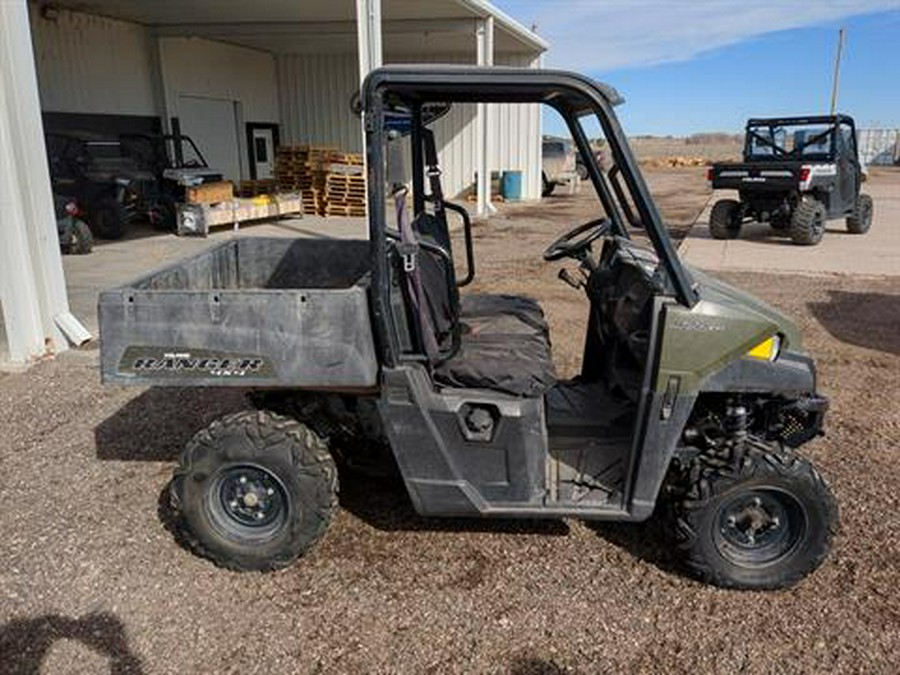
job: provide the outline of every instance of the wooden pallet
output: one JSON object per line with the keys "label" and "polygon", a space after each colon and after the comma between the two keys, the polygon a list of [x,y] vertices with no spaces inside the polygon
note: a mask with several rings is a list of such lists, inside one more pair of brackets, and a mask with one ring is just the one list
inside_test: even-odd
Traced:
{"label": "wooden pallet", "polygon": [[366,210],[365,205],[341,205],[329,203],[324,208],[324,215],[359,217],[362,217],[366,215]]}

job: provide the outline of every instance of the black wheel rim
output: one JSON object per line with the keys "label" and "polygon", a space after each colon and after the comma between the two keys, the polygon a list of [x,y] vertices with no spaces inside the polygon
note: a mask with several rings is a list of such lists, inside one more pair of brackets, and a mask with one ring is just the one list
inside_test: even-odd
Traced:
{"label": "black wheel rim", "polygon": [[286,523],[290,505],[287,491],[279,478],[265,468],[255,465],[235,465],[223,469],[213,478],[207,491],[206,508],[214,528],[227,538],[241,540],[260,540],[269,539],[276,535]]}
{"label": "black wheel rim", "polygon": [[714,543],[720,555],[734,564],[744,567],[760,567],[774,564],[791,555],[806,535],[807,527],[807,516],[800,502],[787,492],[776,488],[756,488],[736,494],[721,505],[714,526]]}

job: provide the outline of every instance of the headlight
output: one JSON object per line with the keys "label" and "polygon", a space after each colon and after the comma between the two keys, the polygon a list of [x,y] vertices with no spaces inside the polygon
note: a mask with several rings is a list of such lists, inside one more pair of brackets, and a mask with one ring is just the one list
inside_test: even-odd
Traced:
{"label": "headlight", "polygon": [[778,357],[781,345],[781,338],[777,334],[764,340],[752,348],[747,352],[746,356],[762,360],[773,361]]}

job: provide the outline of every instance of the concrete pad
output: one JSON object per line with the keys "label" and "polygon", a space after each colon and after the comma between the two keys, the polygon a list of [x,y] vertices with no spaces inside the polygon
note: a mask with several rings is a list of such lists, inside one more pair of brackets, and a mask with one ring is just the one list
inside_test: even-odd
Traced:
{"label": "concrete pad", "polygon": [[[63,256],[63,262],[71,311],[96,338],[98,333],[97,302],[100,290],[117,286],[161,266],[198,252],[216,243],[237,237],[254,236],[348,238],[368,238],[368,228],[366,218],[308,216],[254,224],[243,224],[240,229],[218,228],[207,237],[181,237],[168,233],[161,233],[146,224],[134,224],[124,239],[113,241],[97,240],[91,254]],[[6,335],[0,313],[0,365],[7,361]]]}
{"label": "concrete pad", "polygon": [[788,238],[776,235],[769,225],[754,223],[745,224],[737,240],[713,240],[709,234],[708,221],[711,205],[721,198],[734,198],[734,192],[716,192],[698,222],[680,246],[681,257],[688,263],[699,268],[716,271],[755,271],[781,273],[876,275],[900,275],[900,170],[873,168],[871,177],[863,187],[874,199],[874,217],[870,231],[864,235],[852,235],[846,232],[844,219],[829,221],[822,241],[814,247],[795,246]]}

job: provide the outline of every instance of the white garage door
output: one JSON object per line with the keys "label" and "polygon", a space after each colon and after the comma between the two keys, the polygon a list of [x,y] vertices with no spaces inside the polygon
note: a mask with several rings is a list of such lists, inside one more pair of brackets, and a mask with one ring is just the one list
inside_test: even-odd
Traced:
{"label": "white garage door", "polygon": [[230,100],[207,98],[181,95],[179,99],[179,116],[181,132],[191,137],[211,167],[221,171],[226,179],[237,181],[241,178],[240,163],[240,150],[235,102]]}

